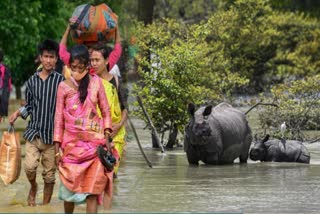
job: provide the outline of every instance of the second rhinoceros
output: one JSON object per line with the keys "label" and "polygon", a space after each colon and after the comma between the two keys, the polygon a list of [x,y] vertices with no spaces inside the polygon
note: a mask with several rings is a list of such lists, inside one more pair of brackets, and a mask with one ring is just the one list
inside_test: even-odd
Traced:
{"label": "second rhinoceros", "polygon": [[191,118],[185,129],[184,149],[186,153],[189,164],[197,164],[200,160],[207,164],[226,164],[233,163],[235,159],[239,157],[241,163],[246,163],[248,158],[249,149],[252,141],[252,137],[251,130],[248,124],[245,114],[226,103],[222,103],[214,107],[210,106],[202,107],[195,112],[195,107],[193,104],[189,104],[188,110],[191,116]]}
{"label": "second rhinoceros", "polygon": [[250,151],[250,159],[256,161],[258,160],[263,161],[286,162],[291,162],[310,163],[310,154],[306,147],[299,141],[279,139],[275,139],[269,140],[269,135],[267,134],[263,140],[256,140]]}

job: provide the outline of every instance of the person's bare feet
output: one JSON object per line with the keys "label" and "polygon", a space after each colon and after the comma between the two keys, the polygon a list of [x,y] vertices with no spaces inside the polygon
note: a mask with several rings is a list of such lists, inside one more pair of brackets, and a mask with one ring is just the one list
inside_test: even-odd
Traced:
{"label": "person's bare feet", "polygon": [[28,197],[27,202],[28,202],[28,206],[36,206],[36,197],[38,186],[37,184],[33,186],[31,186]]}

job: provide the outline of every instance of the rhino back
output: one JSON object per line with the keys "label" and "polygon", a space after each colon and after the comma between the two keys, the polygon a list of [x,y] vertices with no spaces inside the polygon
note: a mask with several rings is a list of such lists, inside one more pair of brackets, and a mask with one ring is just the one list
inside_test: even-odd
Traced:
{"label": "rhino back", "polygon": [[286,140],[273,139],[266,142],[265,143],[268,149],[268,154],[266,160],[267,161],[288,162],[306,162],[304,161],[300,161],[298,160],[302,157],[309,157],[310,160],[310,154],[306,148],[300,141]]}
{"label": "rhino back", "polygon": [[224,142],[224,146],[227,147],[234,144],[241,144],[246,137],[251,131],[248,125],[248,123],[244,114],[236,109],[228,107],[223,107],[225,108],[216,108],[211,115],[212,119],[210,122],[212,123],[212,127],[220,129],[221,135],[222,138]]}

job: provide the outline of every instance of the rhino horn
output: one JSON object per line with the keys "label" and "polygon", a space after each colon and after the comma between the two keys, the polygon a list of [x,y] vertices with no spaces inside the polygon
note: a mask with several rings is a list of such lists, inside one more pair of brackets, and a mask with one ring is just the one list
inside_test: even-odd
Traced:
{"label": "rhino horn", "polygon": [[205,110],[203,112],[203,116],[207,116],[211,114],[212,110],[212,105],[207,105],[209,106],[206,106]]}
{"label": "rhino horn", "polygon": [[267,142],[269,139],[270,135],[268,133],[262,141],[262,143]]}
{"label": "rhino horn", "polygon": [[195,110],[195,105],[193,103],[189,103],[188,106],[188,113],[192,116],[194,116]]}

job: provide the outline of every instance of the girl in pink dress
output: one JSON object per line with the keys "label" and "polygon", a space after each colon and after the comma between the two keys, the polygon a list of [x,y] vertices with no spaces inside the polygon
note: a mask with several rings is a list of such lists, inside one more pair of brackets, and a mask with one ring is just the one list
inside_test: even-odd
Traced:
{"label": "girl in pink dress", "polygon": [[[77,45],[71,49],[70,58],[70,66],[72,73],[71,78],[60,83],[57,94],[54,133],[54,140],[56,143],[56,161],[59,166],[59,174],[61,181],[61,185],[59,189],[59,198],[64,200],[64,209],[66,213],[73,213],[75,203],[87,202],[87,213],[96,213],[98,202],[104,202],[105,207],[110,206],[112,195],[113,175],[113,171],[107,171],[101,163],[97,155],[97,148],[100,144],[107,148],[111,148],[108,141],[112,126],[108,102],[100,78],[95,75],[89,75],[88,67],[89,63],[89,53],[87,48],[83,45]],[[97,111],[97,105],[102,113],[102,118],[98,116]]]}

